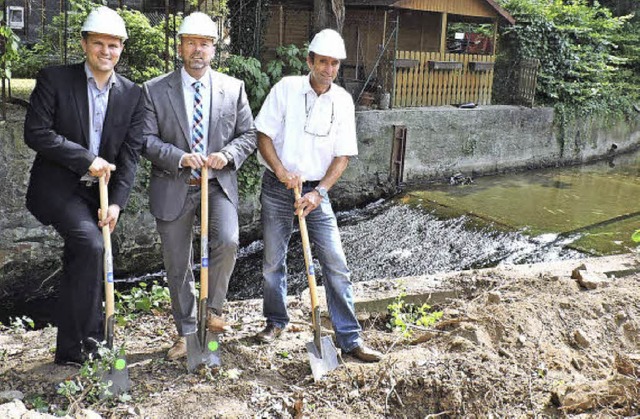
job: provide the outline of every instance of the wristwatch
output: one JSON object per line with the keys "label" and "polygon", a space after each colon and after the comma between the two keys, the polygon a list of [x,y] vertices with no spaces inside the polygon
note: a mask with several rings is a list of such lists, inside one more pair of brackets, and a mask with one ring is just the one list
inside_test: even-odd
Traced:
{"label": "wristwatch", "polygon": [[328,192],[326,188],[321,186],[316,186],[314,189],[317,191],[322,198],[322,199],[326,199],[328,195]]}

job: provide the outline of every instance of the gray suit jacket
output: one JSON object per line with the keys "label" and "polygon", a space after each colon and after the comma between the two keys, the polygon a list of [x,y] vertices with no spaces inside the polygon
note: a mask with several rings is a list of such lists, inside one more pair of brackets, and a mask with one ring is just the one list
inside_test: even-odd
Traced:
{"label": "gray suit jacket", "polygon": [[[151,161],[152,165],[150,185],[150,211],[156,217],[165,221],[175,220],[180,214],[186,199],[191,171],[189,167],[180,169],[179,162],[183,155],[190,152],[190,125],[188,121],[185,107],[180,69],[146,82],[143,86],[145,106],[144,128],[143,132],[145,145],[143,156]],[[252,115],[242,81],[214,71],[212,79],[211,101],[207,153],[225,150],[233,156],[233,164],[218,171],[210,169],[210,177],[217,177],[226,195],[237,208],[238,201],[238,189],[236,172],[248,156],[256,149],[257,141]]]}

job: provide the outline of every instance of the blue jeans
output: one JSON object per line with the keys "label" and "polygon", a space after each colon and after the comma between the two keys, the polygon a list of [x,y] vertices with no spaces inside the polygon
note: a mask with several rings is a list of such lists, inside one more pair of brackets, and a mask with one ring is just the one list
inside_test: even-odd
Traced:
{"label": "blue jeans", "polygon": [[[321,205],[309,214],[306,218],[310,241],[314,246],[314,252],[322,268],[328,307],[339,347],[347,352],[362,344],[360,334],[361,328],[355,315],[352,287],[349,271],[340,238],[335,215],[328,198],[322,201]],[[289,322],[286,305],[287,277],[286,256],[295,218],[293,190],[288,190],[269,170],[265,170],[262,182],[261,202],[262,206],[262,220],[264,244],[263,265],[264,291],[263,312],[268,324],[272,324],[283,329]],[[310,191],[304,188],[302,194]]]}

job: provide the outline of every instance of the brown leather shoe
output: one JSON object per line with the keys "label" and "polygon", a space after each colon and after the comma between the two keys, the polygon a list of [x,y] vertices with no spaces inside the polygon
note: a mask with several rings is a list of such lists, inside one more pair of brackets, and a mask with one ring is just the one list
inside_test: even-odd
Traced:
{"label": "brown leather shoe", "polygon": [[361,345],[350,351],[346,353],[364,362],[379,362],[383,357],[382,353],[373,349],[369,347],[362,343]]}
{"label": "brown leather shoe", "polygon": [[231,329],[226,323],[223,317],[217,314],[214,309],[210,308],[207,311],[207,330],[212,333],[227,333],[231,331]]}
{"label": "brown leather shoe", "polygon": [[256,336],[257,340],[263,343],[271,343],[277,339],[281,334],[285,328],[280,328],[275,325],[269,322],[266,327],[260,332]]}
{"label": "brown leather shoe", "polygon": [[166,359],[172,361],[177,360],[183,358],[187,356],[187,352],[186,341],[184,337],[180,337],[175,340],[173,345],[168,351],[166,355]]}

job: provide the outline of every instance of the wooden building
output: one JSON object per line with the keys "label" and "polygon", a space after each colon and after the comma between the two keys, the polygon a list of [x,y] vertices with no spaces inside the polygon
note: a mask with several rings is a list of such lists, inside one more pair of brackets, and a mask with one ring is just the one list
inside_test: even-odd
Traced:
{"label": "wooden building", "polygon": [[[464,103],[490,104],[498,24],[514,24],[514,18],[492,0],[345,0],[345,19],[343,31],[348,57],[343,63],[342,82],[362,104],[381,93],[391,94],[391,105],[395,107],[420,106],[433,106]],[[263,58],[268,59],[275,56],[275,47],[282,45],[294,44],[301,46],[312,38],[313,1],[297,0],[272,1],[270,19],[266,31]]]}

